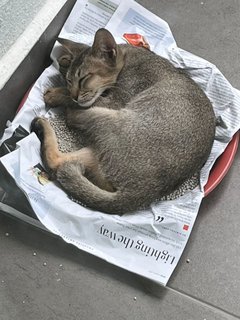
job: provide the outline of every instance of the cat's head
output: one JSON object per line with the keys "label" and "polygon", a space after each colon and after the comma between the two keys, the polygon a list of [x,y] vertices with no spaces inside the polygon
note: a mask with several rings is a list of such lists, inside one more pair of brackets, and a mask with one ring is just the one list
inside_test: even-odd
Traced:
{"label": "cat's head", "polygon": [[110,32],[105,29],[100,29],[96,32],[92,48],[83,44],[79,44],[69,40],[59,39],[59,41],[64,47],[66,52],[58,59],[60,71],[65,75],[67,83],[72,99],[76,100],[81,107],[90,107],[102,93],[107,89],[112,87],[116,82],[119,73],[123,66],[123,55]]}

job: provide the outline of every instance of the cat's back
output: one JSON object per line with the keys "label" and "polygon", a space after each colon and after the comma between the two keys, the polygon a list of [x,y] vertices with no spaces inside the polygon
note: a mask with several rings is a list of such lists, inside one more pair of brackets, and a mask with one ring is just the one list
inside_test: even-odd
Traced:
{"label": "cat's back", "polygon": [[182,126],[186,125],[194,130],[198,127],[204,129],[204,126],[215,127],[215,117],[211,103],[203,91],[189,76],[184,70],[176,68],[167,60],[144,48],[138,48],[127,45],[122,46],[125,56],[125,64],[122,71],[119,76],[118,83],[124,92],[130,93],[125,96],[127,108],[137,111],[142,121],[146,121],[148,117],[158,119],[161,123],[163,131],[165,124],[167,130],[169,125],[175,122],[175,130],[178,125]]}
{"label": "cat's back", "polygon": [[125,55],[125,59],[124,66],[118,77],[118,86],[128,93],[125,98],[127,102],[134,99],[138,99],[140,94],[141,97],[146,96],[146,101],[151,101],[153,105],[156,105],[155,100],[158,100],[161,104],[161,108],[165,108],[162,103],[167,104],[169,110],[170,104],[177,111],[178,102],[183,99],[187,103],[185,111],[191,112],[192,103],[197,105],[200,103],[212,112],[212,107],[209,100],[201,89],[189,76],[184,70],[175,67],[166,59],[144,48],[140,48],[127,45],[122,45],[121,48]]}
{"label": "cat's back", "polygon": [[121,45],[120,47],[124,54],[124,65],[118,77],[118,83],[120,87],[131,89],[132,96],[136,95],[136,94],[145,90],[161,79],[165,74],[170,73],[176,71],[173,67],[167,60],[144,48],[140,48],[129,45]]}

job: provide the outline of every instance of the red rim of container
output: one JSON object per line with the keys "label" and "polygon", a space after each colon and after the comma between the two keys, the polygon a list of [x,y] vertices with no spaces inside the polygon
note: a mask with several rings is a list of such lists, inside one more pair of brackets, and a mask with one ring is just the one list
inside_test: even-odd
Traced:
{"label": "red rim of container", "polygon": [[216,188],[225,176],[230,168],[234,159],[238,147],[239,141],[239,132],[236,132],[232,139],[229,143],[225,150],[219,157],[216,161],[212,169],[211,169],[208,181],[204,187],[204,195],[205,197],[212,191]]}
{"label": "red rim of container", "polygon": [[[230,168],[232,164],[238,147],[239,141],[239,132],[236,132],[232,139],[229,143],[224,152],[219,156],[210,172],[208,180],[205,186],[204,187],[204,197],[205,197],[211,193],[220,183],[227,173]],[[21,101],[17,110],[17,112],[21,109],[25,102],[28,96],[31,89],[31,87],[26,93]]]}

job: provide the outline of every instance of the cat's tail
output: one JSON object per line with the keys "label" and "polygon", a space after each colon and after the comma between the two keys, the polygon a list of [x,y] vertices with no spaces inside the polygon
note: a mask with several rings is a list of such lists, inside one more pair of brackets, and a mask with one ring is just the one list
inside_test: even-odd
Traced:
{"label": "cat's tail", "polygon": [[57,180],[62,186],[65,191],[71,196],[82,204],[92,209],[106,213],[113,214],[123,214],[134,208],[129,207],[125,198],[121,191],[110,192],[102,189],[95,185],[85,177],[82,173],[81,167],[78,163],[74,162],[65,162],[62,166],[58,168],[56,176],[57,176]]}

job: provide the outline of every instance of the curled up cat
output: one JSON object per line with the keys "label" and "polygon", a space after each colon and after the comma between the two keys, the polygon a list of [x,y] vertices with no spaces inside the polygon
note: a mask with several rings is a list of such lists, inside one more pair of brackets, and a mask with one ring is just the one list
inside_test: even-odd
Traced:
{"label": "curled up cat", "polygon": [[68,194],[90,208],[110,214],[121,214],[147,208],[150,204],[171,192],[201,169],[210,154],[215,134],[216,121],[212,106],[205,94],[195,82],[182,70],[176,68],[167,60],[144,48],[134,47],[128,44],[117,45],[111,33],[105,29],[99,29],[96,33],[92,47],[67,40],[59,39],[66,51],[58,60],[60,72],[65,76],[67,87],[51,88],[44,93],[45,103],[52,107],[61,106],[65,107],[67,125],[80,131],[85,146],[77,152],[63,153],[59,151],[55,133],[48,121],[44,118],[38,117],[33,120],[31,128],[41,140],[41,155],[44,166]]}

